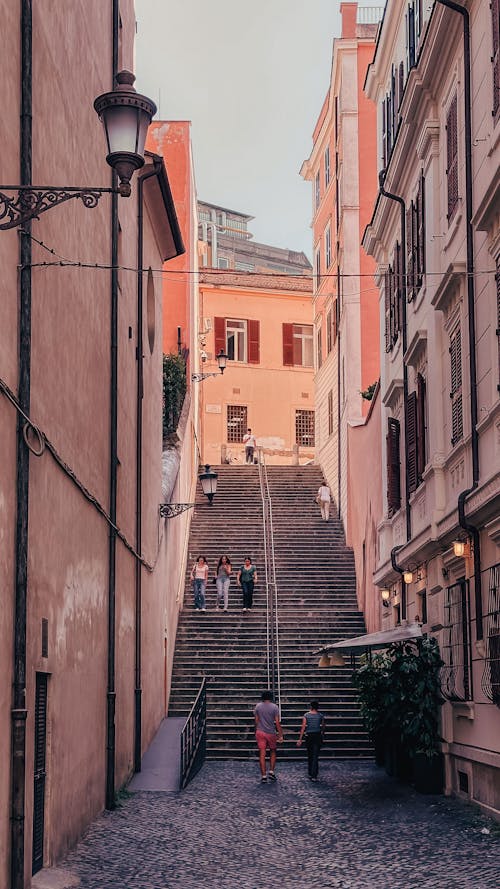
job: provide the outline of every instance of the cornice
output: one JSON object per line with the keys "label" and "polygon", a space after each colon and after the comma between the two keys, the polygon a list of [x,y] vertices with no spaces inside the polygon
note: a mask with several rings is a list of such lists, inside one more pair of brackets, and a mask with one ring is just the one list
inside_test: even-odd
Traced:
{"label": "cornice", "polygon": [[463,261],[449,264],[441,279],[431,300],[431,305],[438,310],[444,311],[449,304],[453,296],[460,287],[461,282],[465,279],[466,265]]}

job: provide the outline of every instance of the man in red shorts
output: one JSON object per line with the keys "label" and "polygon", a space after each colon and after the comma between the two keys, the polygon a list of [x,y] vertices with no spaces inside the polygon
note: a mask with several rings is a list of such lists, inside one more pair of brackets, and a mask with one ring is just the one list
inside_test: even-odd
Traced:
{"label": "man in red shorts", "polygon": [[261,700],[254,709],[256,729],[256,738],[259,751],[259,761],[261,773],[261,783],[267,783],[266,766],[266,750],[270,750],[270,760],[269,781],[276,781],[275,769],[276,759],[276,744],[284,740],[279,719],[279,707],[274,703],[270,690],[262,693]]}

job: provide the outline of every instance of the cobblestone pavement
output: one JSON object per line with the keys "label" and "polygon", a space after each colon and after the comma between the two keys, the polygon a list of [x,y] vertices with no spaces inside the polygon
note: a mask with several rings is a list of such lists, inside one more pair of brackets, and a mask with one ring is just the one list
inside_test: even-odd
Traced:
{"label": "cobblestone pavement", "polygon": [[319,784],[307,781],[305,763],[286,763],[278,769],[278,783],[259,785],[257,763],[209,762],[183,793],[140,792],[125,799],[117,811],[101,815],[75,850],[61,866],[68,879],[66,884],[84,889],[240,889],[355,889],[362,886],[371,889],[491,889],[500,887],[500,827],[460,801],[421,795],[395,782],[370,763],[332,762],[323,764]]}

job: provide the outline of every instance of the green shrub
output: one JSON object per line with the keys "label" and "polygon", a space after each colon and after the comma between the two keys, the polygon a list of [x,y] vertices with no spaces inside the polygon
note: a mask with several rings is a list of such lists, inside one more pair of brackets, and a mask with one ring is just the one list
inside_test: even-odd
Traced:
{"label": "green shrub", "polygon": [[186,380],[186,361],[181,355],[173,354],[163,355],[163,435],[164,439],[176,431],[183,405],[187,387]]}

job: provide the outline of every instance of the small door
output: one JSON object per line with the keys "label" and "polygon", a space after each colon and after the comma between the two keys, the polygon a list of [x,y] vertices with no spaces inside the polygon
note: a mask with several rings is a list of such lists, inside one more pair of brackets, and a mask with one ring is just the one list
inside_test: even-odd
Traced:
{"label": "small door", "polygon": [[48,674],[42,673],[36,673],[35,721],[34,770],[33,834],[32,869],[32,874],[37,873],[43,866],[44,828],[44,816],[46,765],[46,733],[47,711],[47,696]]}

